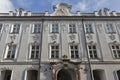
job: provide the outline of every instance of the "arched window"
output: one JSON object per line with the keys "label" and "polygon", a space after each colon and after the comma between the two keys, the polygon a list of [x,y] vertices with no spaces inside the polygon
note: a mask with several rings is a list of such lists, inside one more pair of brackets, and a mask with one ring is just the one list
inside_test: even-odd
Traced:
{"label": "arched window", "polygon": [[5,71],[1,71],[1,80],[11,80],[11,76],[12,72],[11,70],[3,70]]}

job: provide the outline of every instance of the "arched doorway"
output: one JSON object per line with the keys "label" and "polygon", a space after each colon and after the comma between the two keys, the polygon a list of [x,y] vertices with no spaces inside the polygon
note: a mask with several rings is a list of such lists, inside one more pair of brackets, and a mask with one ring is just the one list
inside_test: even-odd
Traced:
{"label": "arched doorway", "polygon": [[58,72],[57,76],[57,80],[72,80],[72,77],[70,71],[66,69],[62,69]]}

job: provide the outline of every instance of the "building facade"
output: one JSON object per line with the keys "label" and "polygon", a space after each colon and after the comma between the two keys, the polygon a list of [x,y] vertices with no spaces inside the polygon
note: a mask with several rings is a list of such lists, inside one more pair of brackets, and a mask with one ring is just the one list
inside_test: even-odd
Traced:
{"label": "building facade", "polygon": [[16,10],[16,12],[11,11],[8,13],[0,13],[0,76],[1,80],[120,80],[120,14],[114,11],[110,11],[106,8],[96,11],[92,13],[83,13],[79,12],[73,13],[70,12],[72,6],[65,3],[61,3],[53,6],[54,12],[52,13],[47,12],[41,13],[33,13],[29,11],[25,11],[25,10],[21,8]]}

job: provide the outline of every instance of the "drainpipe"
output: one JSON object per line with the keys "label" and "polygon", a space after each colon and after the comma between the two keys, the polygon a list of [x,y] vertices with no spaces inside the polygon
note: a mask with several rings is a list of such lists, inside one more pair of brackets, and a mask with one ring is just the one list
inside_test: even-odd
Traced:
{"label": "drainpipe", "polygon": [[92,80],[94,80],[93,77],[91,66],[91,61],[90,60],[88,51],[87,46],[87,42],[85,32],[84,23],[84,19],[82,17],[82,22],[83,32],[85,39],[84,37],[85,42],[85,46],[87,55],[88,64],[89,66],[90,78]]}
{"label": "drainpipe", "polygon": [[41,34],[40,41],[41,39],[40,43],[40,47],[39,58],[39,74],[38,72],[39,76],[38,74],[38,80],[40,80],[40,76],[41,64],[41,60],[42,48],[42,41],[43,33],[43,29],[44,19],[42,19],[41,29],[41,33],[39,34]]}

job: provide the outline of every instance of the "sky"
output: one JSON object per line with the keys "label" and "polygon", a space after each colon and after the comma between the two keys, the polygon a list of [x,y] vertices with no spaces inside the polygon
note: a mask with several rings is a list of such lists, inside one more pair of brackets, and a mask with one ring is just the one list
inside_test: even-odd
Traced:
{"label": "sky", "polygon": [[91,12],[98,11],[102,8],[107,8],[111,10],[109,11],[115,11],[120,12],[120,0],[1,0],[0,3],[0,13],[6,13],[10,11],[15,11],[15,9],[20,8],[22,8],[26,10],[26,11],[37,12],[43,12],[47,11],[51,13],[53,12],[53,5],[55,5],[62,2],[62,3],[66,3],[70,5],[72,5],[72,7],[71,12],[76,13],[76,11],[85,12]]}

